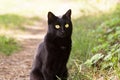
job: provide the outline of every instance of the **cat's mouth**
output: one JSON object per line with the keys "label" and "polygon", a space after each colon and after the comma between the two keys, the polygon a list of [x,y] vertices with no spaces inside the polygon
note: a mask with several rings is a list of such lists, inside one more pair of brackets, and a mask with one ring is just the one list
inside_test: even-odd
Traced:
{"label": "cat's mouth", "polygon": [[66,37],[66,34],[65,33],[62,33],[58,36],[62,38]]}
{"label": "cat's mouth", "polygon": [[60,38],[64,38],[66,36],[60,36]]}

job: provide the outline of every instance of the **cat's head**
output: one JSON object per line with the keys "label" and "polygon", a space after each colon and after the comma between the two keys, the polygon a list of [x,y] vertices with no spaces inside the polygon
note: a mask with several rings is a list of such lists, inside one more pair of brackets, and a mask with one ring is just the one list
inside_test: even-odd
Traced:
{"label": "cat's head", "polygon": [[71,15],[71,9],[69,9],[65,14],[60,17],[56,16],[51,12],[48,12],[48,33],[52,34],[54,36],[62,38],[67,37],[71,37],[72,32],[72,28]]}

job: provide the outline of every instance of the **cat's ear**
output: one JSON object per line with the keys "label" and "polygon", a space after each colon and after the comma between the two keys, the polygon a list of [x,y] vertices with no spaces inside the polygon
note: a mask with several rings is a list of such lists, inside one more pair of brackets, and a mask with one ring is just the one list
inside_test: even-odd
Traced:
{"label": "cat's ear", "polygon": [[56,20],[56,16],[51,12],[48,12],[48,24],[50,24]]}
{"label": "cat's ear", "polygon": [[69,9],[63,16],[63,18],[66,18],[71,19],[71,9]]}

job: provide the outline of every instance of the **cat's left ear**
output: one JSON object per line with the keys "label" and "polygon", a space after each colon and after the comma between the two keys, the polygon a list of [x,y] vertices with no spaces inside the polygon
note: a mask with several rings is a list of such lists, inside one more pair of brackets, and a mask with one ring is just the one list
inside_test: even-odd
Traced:
{"label": "cat's left ear", "polygon": [[71,19],[71,9],[69,9],[63,16],[63,18],[66,18]]}

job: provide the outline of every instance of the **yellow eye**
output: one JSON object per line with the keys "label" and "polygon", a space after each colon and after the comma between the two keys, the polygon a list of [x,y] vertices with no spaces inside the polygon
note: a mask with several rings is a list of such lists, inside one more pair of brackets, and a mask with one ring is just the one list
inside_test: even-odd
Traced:
{"label": "yellow eye", "polygon": [[60,25],[55,25],[55,28],[58,29],[60,28]]}
{"label": "yellow eye", "polygon": [[68,28],[69,26],[69,24],[65,24],[65,27]]}

